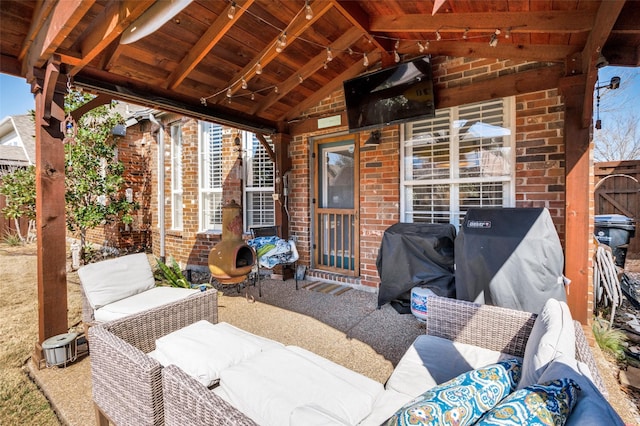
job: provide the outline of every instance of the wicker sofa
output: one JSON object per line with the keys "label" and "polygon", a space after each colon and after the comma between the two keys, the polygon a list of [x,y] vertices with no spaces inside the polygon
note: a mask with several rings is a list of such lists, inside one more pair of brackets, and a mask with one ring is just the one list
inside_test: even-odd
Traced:
{"label": "wicker sofa", "polygon": [[201,320],[217,323],[217,291],[212,289],[187,298],[120,319],[95,325],[89,328],[91,347],[90,359],[92,375],[93,397],[96,410],[97,424],[106,425],[110,420],[112,424],[123,425],[164,425],[164,415],[160,363],[148,355],[155,347],[156,339]]}
{"label": "wicker sofa", "polygon": [[[419,336],[413,346],[407,351],[385,386],[385,390],[375,401],[371,414],[357,424],[362,425],[380,425],[399,408],[422,392],[410,389],[403,393],[403,381],[412,381],[411,376],[424,380],[424,373],[419,371],[422,366],[416,364],[416,352],[414,348],[420,341],[439,338],[452,344],[487,349],[505,354],[524,358],[528,340],[537,316],[525,312],[431,296],[428,300],[428,312],[425,336]],[[166,425],[255,425],[254,420],[236,408],[214,390],[210,390],[174,365],[169,365],[162,370],[165,418]],[[575,359],[586,365],[585,377],[579,372],[581,387],[592,389],[583,397],[594,400],[579,402],[583,410],[587,409],[586,417],[590,419],[591,423],[580,420],[576,424],[621,424],[620,419],[605,399],[606,390],[581,326],[569,318],[575,332]],[[330,416],[317,423],[311,422],[293,422],[289,424],[347,424]],[[444,364],[455,363],[448,354],[440,357],[436,354],[433,358],[446,369]],[[437,381],[449,380],[446,376]],[[423,349],[422,355],[429,352]]]}

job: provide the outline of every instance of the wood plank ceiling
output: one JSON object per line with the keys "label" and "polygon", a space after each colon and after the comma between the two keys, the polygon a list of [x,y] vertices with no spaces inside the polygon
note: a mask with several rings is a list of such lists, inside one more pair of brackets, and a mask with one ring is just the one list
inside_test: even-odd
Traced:
{"label": "wood plank ceiling", "polygon": [[[174,111],[264,133],[289,130],[287,125],[341,86],[343,81],[362,73],[423,55],[534,61],[557,65],[561,75],[584,74],[591,89],[597,76],[595,65],[601,53],[614,65],[639,66],[640,8],[635,1],[613,0],[492,0],[446,0],[434,11],[434,1],[378,0],[347,1],[329,0],[219,0],[215,1],[91,0],[1,0],[0,5],[0,72],[33,79],[49,60],[59,62],[77,85],[158,109]],[[142,32],[144,20],[161,25],[154,31],[137,41],[125,43],[133,28]],[[182,2],[184,7],[171,18],[161,16],[164,9]],[[436,100],[438,107],[447,102],[447,94],[442,90]],[[536,81],[528,81],[527,89],[536,88]],[[591,92],[584,104],[591,110]],[[493,37],[498,43],[494,46],[489,45]]]}

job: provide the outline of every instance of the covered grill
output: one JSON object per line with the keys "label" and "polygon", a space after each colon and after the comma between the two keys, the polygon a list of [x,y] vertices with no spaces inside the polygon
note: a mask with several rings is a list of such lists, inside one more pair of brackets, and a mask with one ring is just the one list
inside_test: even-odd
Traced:
{"label": "covered grill", "polygon": [[232,199],[227,205],[223,206],[222,221],[222,240],[213,247],[210,252],[208,258],[208,264],[212,277],[222,284],[237,284],[243,282],[251,271],[256,261],[256,256],[254,251],[242,238],[242,208]]}

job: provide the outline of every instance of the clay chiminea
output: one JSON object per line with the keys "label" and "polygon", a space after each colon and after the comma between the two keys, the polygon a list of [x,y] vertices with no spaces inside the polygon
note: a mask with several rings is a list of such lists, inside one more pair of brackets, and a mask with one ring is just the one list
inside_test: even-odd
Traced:
{"label": "clay chiminea", "polygon": [[222,240],[215,245],[211,250],[208,257],[208,265],[212,276],[221,284],[238,284],[245,280],[247,276],[251,271],[256,259],[255,251],[242,239],[243,226],[242,219],[242,208],[232,199],[228,204],[222,207]]}

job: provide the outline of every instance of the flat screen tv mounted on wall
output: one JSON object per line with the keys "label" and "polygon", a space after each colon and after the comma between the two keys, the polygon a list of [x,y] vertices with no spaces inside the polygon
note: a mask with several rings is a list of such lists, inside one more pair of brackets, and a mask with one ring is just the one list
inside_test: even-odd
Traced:
{"label": "flat screen tv mounted on wall", "polygon": [[425,56],[381,70],[359,76],[343,82],[343,86],[347,111],[349,131],[354,132],[420,119],[434,117],[435,113],[432,73],[429,56]]}

